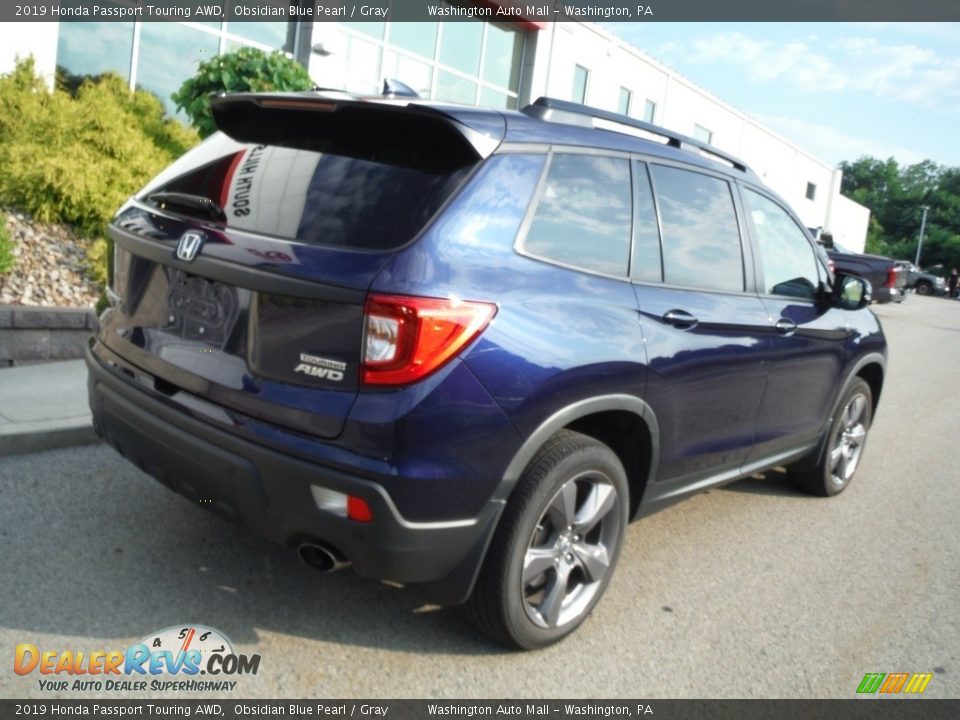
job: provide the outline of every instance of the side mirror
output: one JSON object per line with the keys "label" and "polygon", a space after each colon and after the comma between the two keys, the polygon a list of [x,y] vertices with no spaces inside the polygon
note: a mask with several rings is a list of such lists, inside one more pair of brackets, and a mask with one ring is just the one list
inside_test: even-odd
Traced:
{"label": "side mirror", "polygon": [[859,310],[869,305],[872,299],[872,287],[869,281],[859,276],[838,274],[835,279],[831,300],[831,304],[841,309],[852,310]]}
{"label": "side mirror", "polygon": [[817,244],[826,249],[831,250],[834,248],[833,236],[831,232],[823,230],[820,226],[816,228],[808,228],[808,230]]}

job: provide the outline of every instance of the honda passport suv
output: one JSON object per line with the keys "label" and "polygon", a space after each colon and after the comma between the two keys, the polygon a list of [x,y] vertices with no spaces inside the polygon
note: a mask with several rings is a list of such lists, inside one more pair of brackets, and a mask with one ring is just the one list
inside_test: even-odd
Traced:
{"label": "honda passport suv", "polygon": [[628,522],[712,487],[779,465],[810,492],[828,497],[845,490],[858,466],[883,383],[886,347],[865,280],[832,274],[794,213],[741,162],[690,138],[613,113],[545,98],[517,112],[327,92],[222,95],[211,102],[219,132],[175,162],[121,208],[108,229],[115,245],[110,302],[88,354],[90,401],[97,431],[123,456],[174,490],[329,569],[348,562],[363,576],[419,586],[441,605],[465,604],[467,616],[492,637],[521,649],[545,646],[571,633],[598,604],[618,561]]}

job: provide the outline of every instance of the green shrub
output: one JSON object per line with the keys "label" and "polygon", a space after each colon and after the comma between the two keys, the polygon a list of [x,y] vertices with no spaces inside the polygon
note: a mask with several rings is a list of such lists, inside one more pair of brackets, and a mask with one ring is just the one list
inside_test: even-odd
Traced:
{"label": "green shrub", "polygon": [[268,54],[255,48],[242,48],[201,63],[195,76],[187,80],[172,97],[178,108],[186,113],[201,137],[207,137],[216,130],[209,106],[209,96],[226,92],[292,91],[308,90],[314,85],[304,67],[278,50]]}
{"label": "green shrub", "polygon": [[[107,221],[130,195],[199,140],[195,132],[166,116],[162,103],[152,94],[140,90],[131,92],[125,80],[110,73],[80,82],[74,93],[61,90],[50,92],[36,72],[33,58],[18,61],[13,72],[0,77],[0,205],[21,208],[39,221],[68,223],[76,226],[83,235],[94,238],[102,235]],[[110,256],[110,246],[95,248],[89,264],[105,265]],[[106,269],[91,274],[102,283]]]}
{"label": "green shrub", "polygon": [[131,194],[197,141],[196,135],[174,120],[165,117],[163,106],[156,97],[143,91],[131,92],[123,78],[108,73],[97,82],[85,81],[74,96],[62,91],[49,92],[35,72],[33,59],[19,61],[14,72],[0,78],[0,203],[19,207],[41,221],[72,223],[89,236],[101,233],[105,223]]}
{"label": "green shrub", "polygon": [[15,262],[15,258],[13,254],[13,243],[10,238],[4,222],[2,213],[0,213],[0,276],[9,273]]}
{"label": "green shrub", "polygon": [[110,280],[109,271],[111,266],[113,249],[112,242],[103,237],[98,237],[90,243],[87,249],[85,260],[85,267],[87,275],[93,280],[102,286],[106,286]]}

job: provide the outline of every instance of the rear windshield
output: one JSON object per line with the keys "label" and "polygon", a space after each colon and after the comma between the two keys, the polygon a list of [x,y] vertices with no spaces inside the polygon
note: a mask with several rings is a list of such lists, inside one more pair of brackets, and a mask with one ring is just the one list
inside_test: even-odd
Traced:
{"label": "rear windshield", "polygon": [[180,160],[171,170],[183,170],[150,186],[141,199],[180,214],[200,215],[194,200],[206,198],[221,209],[229,227],[306,243],[372,249],[390,249],[404,244],[414,238],[469,173],[469,166],[446,171],[370,159],[271,145],[239,144],[219,134]]}

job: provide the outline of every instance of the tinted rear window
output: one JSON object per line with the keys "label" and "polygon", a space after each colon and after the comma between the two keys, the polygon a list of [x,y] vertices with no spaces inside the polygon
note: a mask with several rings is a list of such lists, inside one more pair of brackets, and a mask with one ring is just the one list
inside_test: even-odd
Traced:
{"label": "tinted rear window", "polygon": [[[364,158],[269,145],[242,145],[221,136],[209,140],[197,154],[202,160],[168,182],[152,187],[146,198],[156,193],[179,193],[208,198],[221,206],[231,227],[306,243],[382,250],[397,247],[413,239],[465,178],[470,167],[442,172]],[[170,211],[191,215],[190,207],[167,205]]]}
{"label": "tinted rear window", "polygon": [[535,256],[560,262],[564,264],[612,275],[626,276],[629,258],[631,225],[631,186],[629,162],[625,159],[565,154],[557,154],[552,158],[541,197],[523,245],[525,251]]}

